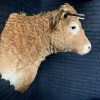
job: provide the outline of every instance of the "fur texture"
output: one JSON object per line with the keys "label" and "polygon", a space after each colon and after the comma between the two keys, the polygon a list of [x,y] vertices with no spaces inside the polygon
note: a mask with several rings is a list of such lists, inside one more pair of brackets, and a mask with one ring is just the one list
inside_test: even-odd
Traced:
{"label": "fur texture", "polygon": [[[38,15],[31,16],[27,16],[24,14],[20,14],[12,13],[7,21],[4,29],[1,36],[0,49],[0,72],[3,78],[10,81],[11,85],[14,85],[16,91],[24,92],[27,89],[34,79],[37,73],[37,71],[41,62],[45,59],[46,56],[51,54],[51,53],[72,51],[79,53],[83,51],[85,45],[90,44],[90,43],[86,36],[85,35],[78,17],[76,16],[66,15],[66,11],[70,12],[71,14],[75,13],[73,14],[77,13],[75,9],[73,7],[66,3],[67,4],[61,5],[60,9],[50,12],[38,14]],[[80,30],[75,35],[68,31],[67,26],[68,26],[70,22],[76,22],[79,26]],[[89,51],[85,52],[88,53]]]}

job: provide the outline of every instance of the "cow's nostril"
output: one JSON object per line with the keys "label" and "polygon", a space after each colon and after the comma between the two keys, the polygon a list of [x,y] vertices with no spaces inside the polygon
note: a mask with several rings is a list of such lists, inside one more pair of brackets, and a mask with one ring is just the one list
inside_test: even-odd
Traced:
{"label": "cow's nostril", "polygon": [[88,46],[89,51],[91,48],[91,46]]}

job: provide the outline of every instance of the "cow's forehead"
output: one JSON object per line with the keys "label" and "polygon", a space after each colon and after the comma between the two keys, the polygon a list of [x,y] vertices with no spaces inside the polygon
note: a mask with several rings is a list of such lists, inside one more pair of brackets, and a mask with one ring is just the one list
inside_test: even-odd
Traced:
{"label": "cow's forehead", "polygon": [[80,27],[81,25],[81,23],[79,19],[75,16],[68,16],[66,20],[67,20],[67,23],[74,22],[76,22]]}

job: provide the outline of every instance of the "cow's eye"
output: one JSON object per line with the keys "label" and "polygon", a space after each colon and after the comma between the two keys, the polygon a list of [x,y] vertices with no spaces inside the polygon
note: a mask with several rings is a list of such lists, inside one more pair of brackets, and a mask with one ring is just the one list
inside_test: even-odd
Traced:
{"label": "cow's eye", "polygon": [[80,30],[80,29],[79,25],[75,22],[71,22],[68,26],[67,28],[69,32],[73,34],[77,34]]}
{"label": "cow's eye", "polygon": [[71,28],[73,31],[76,27],[77,26],[72,26]]}

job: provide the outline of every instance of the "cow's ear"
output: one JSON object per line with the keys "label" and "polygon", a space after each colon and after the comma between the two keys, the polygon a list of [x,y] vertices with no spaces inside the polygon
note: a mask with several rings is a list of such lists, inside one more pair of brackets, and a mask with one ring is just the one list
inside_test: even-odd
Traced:
{"label": "cow's ear", "polygon": [[68,14],[68,13],[67,9],[59,9],[57,13],[57,14],[52,17],[52,28],[56,28],[58,24],[60,21],[61,20],[64,18],[67,18]]}

